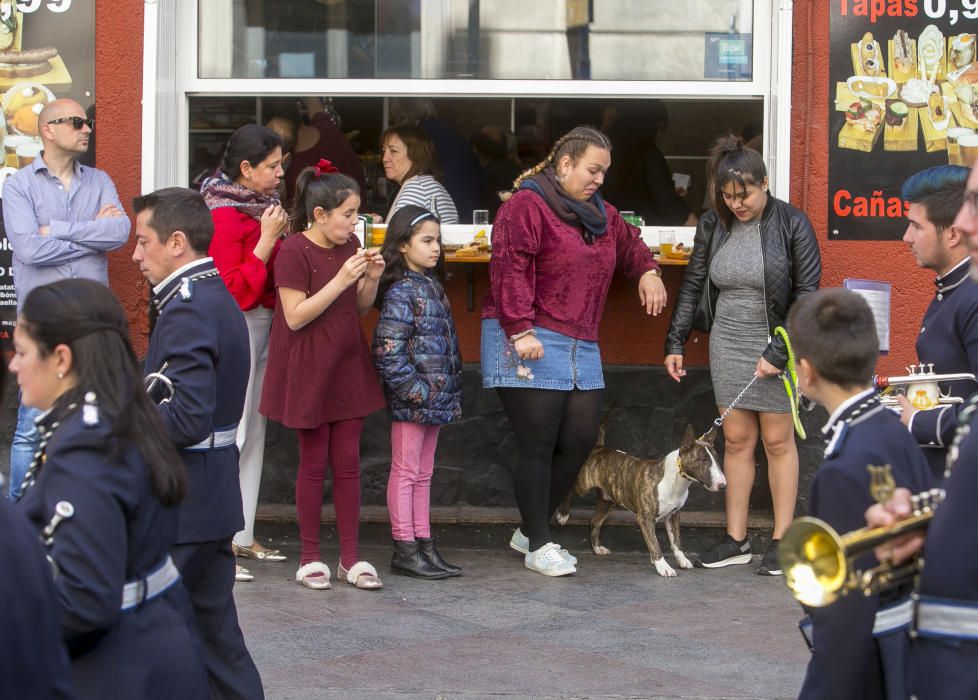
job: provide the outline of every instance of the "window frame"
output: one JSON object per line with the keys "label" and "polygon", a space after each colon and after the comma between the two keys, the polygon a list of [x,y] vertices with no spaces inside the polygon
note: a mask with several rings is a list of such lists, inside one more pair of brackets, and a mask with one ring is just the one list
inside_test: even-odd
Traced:
{"label": "window frame", "polygon": [[[634,97],[672,99],[763,99],[764,111],[764,152],[774,192],[785,200],[789,195],[791,30],[792,0],[753,0],[752,55],[753,76],[751,81],[640,81],[468,79],[283,79],[279,78],[235,79],[198,78],[198,2],[164,0],[146,4],[144,43],[144,88],[143,189],[186,184],[179,179],[189,166],[189,97],[312,95],[381,97],[398,96],[453,97],[622,98]],[[153,136],[157,124],[176,124],[176,163],[159,164]],[[159,39],[165,35],[175,38],[175,55],[165,55],[160,48],[171,44]]]}

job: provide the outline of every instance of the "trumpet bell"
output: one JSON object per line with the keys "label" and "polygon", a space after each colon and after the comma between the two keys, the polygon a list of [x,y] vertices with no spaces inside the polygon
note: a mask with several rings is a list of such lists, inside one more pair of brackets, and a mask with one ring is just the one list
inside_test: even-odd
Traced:
{"label": "trumpet bell", "polygon": [[841,594],[849,577],[849,569],[846,557],[846,549],[838,533],[822,520],[812,517],[800,517],[795,520],[786,532],[779,545],[779,556],[787,584],[796,599],[803,604],[812,607],[823,607],[835,601]]}

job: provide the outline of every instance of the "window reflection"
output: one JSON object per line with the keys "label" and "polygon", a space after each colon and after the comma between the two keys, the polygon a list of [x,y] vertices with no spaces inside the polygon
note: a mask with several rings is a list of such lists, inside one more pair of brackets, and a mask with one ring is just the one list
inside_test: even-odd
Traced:
{"label": "window reflection", "polygon": [[747,80],[752,79],[751,52],[753,0],[592,0],[548,0],[541,2],[524,0],[199,0],[199,77],[204,78],[411,78],[438,79]]}

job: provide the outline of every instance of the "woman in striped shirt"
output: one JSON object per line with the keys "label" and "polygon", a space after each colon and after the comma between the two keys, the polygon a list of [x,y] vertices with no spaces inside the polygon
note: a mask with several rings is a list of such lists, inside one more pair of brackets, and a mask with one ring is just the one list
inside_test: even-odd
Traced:
{"label": "woman in striped shirt", "polygon": [[414,205],[432,211],[443,224],[455,224],[460,221],[454,202],[446,189],[436,178],[437,158],[434,146],[427,134],[421,127],[414,125],[400,125],[389,128],[382,137],[382,160],[386,177],[398,183],[400,187],[387,215],[388,223],[396,211],[405,205]]}

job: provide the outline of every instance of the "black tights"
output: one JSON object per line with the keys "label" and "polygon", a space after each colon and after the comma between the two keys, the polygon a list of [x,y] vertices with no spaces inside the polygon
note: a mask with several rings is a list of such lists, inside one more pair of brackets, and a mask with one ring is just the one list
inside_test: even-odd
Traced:
{"label": "black tights", "polygon": [[549,522],[564,496],[573,486],[579,472],[596,441],[600,421],[603,390],[581,390],[563,391],[539,389],[497,388],[498,394],[517,441],[518,455],[514,479],[515,496],[522,520],[522,532],[529,538],[530,550],[534,551],[551,541]]}

